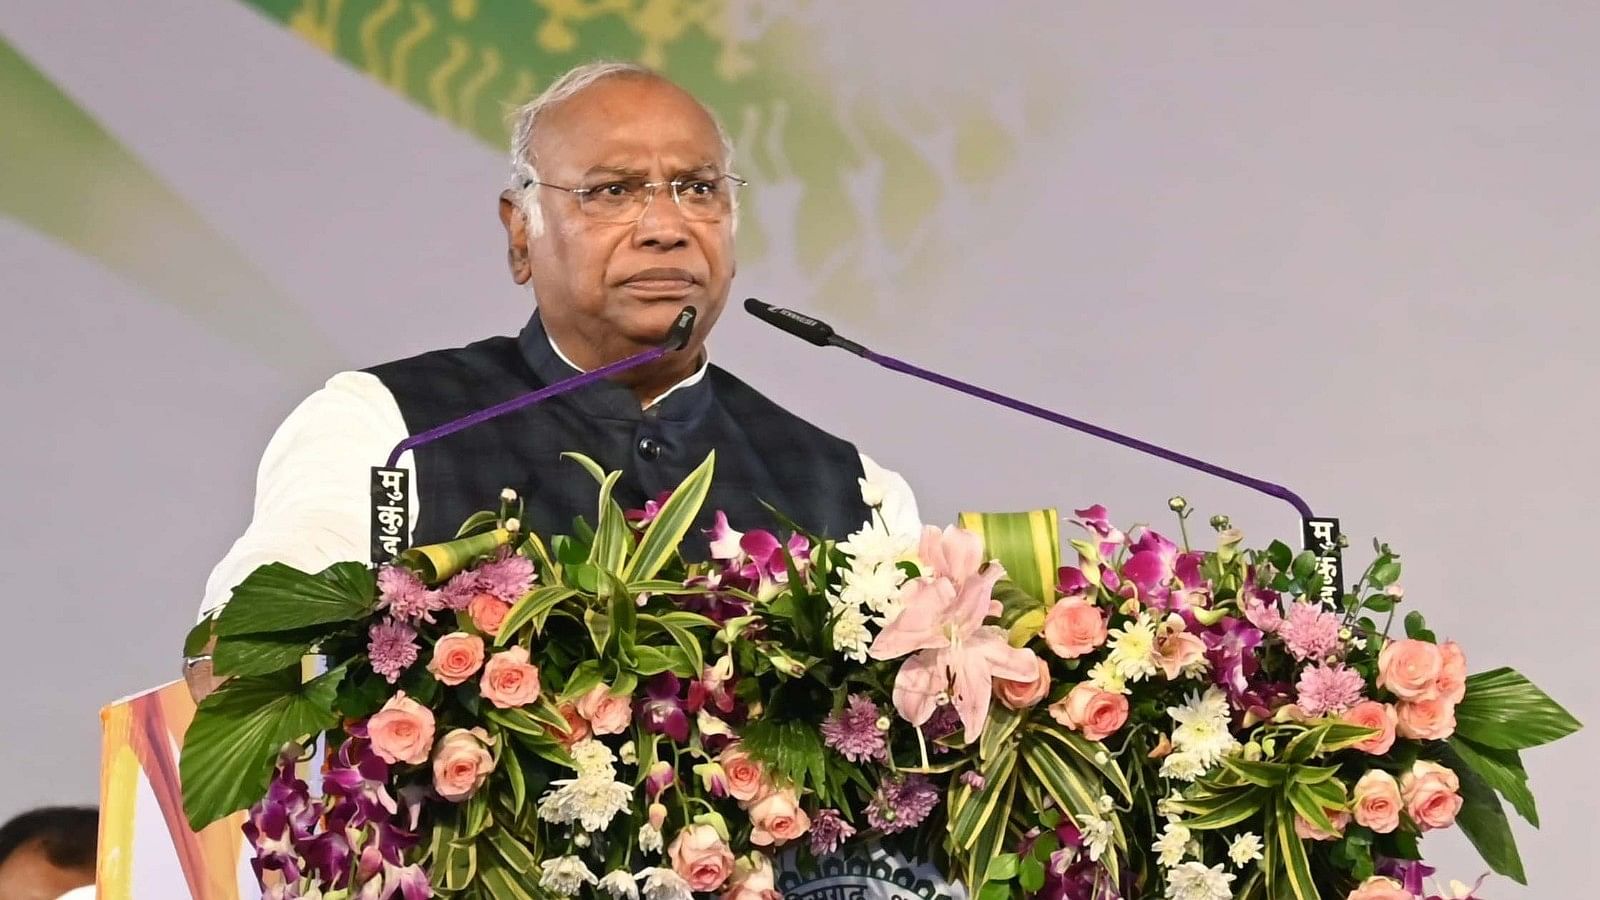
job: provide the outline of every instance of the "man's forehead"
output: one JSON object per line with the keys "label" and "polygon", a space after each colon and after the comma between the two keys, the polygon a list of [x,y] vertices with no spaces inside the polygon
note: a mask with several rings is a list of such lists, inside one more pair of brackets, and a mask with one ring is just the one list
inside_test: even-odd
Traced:
{"label": "man's forehead", "polygon": [[558,169],[577,173],[597,168],[647,171],[657,165],[682,171],[722,164],[724,152],[720,136],[708,113],[690,95],[668,82],[651,79],[614,79],[593,85],[553,109],[538,124],[531,147],[542,174]]}

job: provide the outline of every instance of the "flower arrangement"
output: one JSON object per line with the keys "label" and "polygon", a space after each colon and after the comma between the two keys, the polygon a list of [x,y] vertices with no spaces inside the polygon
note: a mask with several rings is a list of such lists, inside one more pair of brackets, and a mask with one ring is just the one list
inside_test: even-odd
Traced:
{"label": "flower arrangement", "polygon": [[[617,476],[576,455],[600,486],[597,522],[546,542],[521,528],[515,494],[467,522],[454,542],[412,549],[378,570],[346,562],[314,574],[268,564],[239,584],[229,605],[190,634],[191,648],[215,639],[214,667],[232,679],[200,704],[181,761],[186,813],[196,828],[246,806],[256,869],[268,898],[609,898],[777,900],[774,854],[788,851],[799,868],[868,840],[936,864],[980,900],[1019,896],[1055,899],[1426,898],[1420,836],[1460,826],[1496,872],[1525,879],[1502,803],[1538,823],[1519,752],[1575,732],[1577,721],[1510,669],[1469,675],[1463,649],[1432,634],[1418,611],[1397,623],[1400,559],[1385,545],[1336,609],[1313,602],[1323,587],[1314,559],[1277,542],[1255,551],[1219,516],[1215,549],[1189,547],[1186,506],[1176,499],[1181,545],[1146,527],[1120,531],[1100,506],[1076,511],[1075,564],[1062,566],[1054,512],[963,517],[962,526],[896,535],[878,515],[844,541],[734,529],[720,512],[703,542],[691,534],[713,475],[714,457],[644,510],[625,511],[610,498]],[[318,793],[299,764],[319,739],[327,749]],[[1432,898],[1472,896],[1459,882]]]}

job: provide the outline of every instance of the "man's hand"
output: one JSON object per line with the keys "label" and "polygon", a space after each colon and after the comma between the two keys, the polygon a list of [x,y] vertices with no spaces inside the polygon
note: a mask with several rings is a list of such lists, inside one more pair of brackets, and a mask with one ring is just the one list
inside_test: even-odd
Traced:
{"label": "man's hand", "polygon": [[214,674],[211,656],[215,643],[214,637],[205,645],[202,655],[185,659],[183,675],[192,697],[197,704],[228,679],[218,677]]}

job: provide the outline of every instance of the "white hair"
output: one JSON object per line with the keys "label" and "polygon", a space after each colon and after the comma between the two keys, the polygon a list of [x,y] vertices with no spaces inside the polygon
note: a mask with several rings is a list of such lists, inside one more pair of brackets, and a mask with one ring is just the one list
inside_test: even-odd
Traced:
{"label": "white hair", "polygon": [[[517,109],[512,118],[510,190],[515,193],[530,236],[536,236],[543,232],[544,222],[536,195],[539,177],[532,147],[535,130],[542,115],[600,81],[616,77],[650,78],[671,82],[654,69],[635,63],[612,61],[595,61],[574,67],[559,77],[537,96]],[[701,107],[711,120],[718,134],[726,165],[730,165],[734,154],[731,138],[716,113],[701,102]]]}

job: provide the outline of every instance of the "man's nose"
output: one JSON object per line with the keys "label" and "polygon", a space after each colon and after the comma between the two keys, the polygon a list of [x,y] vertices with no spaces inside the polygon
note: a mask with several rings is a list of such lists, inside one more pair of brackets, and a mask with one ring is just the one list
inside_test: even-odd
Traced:
{"label": "man's nose", "polygon": [[671,186],[663,184],[656,188],[648,199],[644,210],[634,229],[634,242],[636,246],[663,249],[671,249],[683,246],[688,242],[689,234],[686,222],[678,205],[674,200]]}

